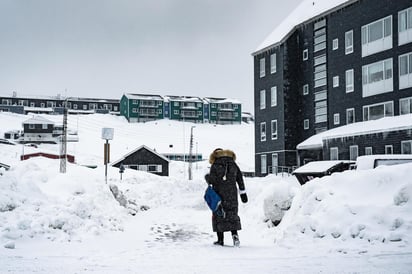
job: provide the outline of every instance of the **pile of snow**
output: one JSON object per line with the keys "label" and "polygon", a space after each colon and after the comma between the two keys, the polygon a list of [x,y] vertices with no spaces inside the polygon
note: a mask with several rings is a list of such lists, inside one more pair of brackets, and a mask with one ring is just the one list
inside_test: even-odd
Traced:
{"label": "pile of snow", "polygon": [[371,243],[382,242],[395,242],[402,241],[404,245],[411,247],[412,217],[412,180],[410,176],[410,170],[412,170],[412,163],[392,166],[382,166],[375,169],[346,171],[342,173],[335,173],[330,176],[314,179],[305,184],[295,196],[291,207],[276,230],[276,240],[281,241],[293,239],[297,240],[309,237],[341,240],[346,241],[360,239]]}

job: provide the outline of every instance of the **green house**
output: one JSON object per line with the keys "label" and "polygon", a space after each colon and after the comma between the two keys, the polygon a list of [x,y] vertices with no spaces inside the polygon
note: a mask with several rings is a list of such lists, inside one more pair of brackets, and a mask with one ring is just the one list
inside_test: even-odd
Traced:
{"label": "green house", "polygon": [[188,121],[196,123],[203,123],[203,100],[198,97],[174,96],[167,96],[166,99],[168,102],[169,109],[168,111],[170,120]]}
{"label": "green house", "polygon": [[163,107],[164,101],[163,97],[159,95],[155,95],[137,94],[128,93],[123,95],[120,101],[120,115],[124,116],[130,122],[142,122],[158,120],[164,118]]}
{"label": "green house", "polygon": [[211,98],[204,98],[208,105],[209,106],[204,108],[208,110],[208,118],[210,123],[221,124],[240,124],[242,120],[241,109],[241,103],[237,100],[225,98]]}

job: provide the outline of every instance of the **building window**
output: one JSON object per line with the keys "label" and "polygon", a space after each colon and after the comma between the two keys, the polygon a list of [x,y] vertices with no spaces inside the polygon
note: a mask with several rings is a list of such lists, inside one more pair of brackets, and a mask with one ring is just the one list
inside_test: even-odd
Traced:
{"label": "building window", "polygon": [[265,58],[261,58],[260,61],[260,78],[264,77],[265,75]]}
{"label": "building window", "polygon": [[83,110],[87,110],[87,105],[83,105]]}
{"label": "building window", "polygon": [[303,58],[304,62],[306,60],[308,60],[308,49],[304,49],[306,50],[303,50]]}
{"label": "building window", "polygon": [[399,34],[398,37],[399,41],[399,45],[402,45],[407,43],[412,42],[412,7],[409,8],[404,10],[403,10],[398,13],[398,30]]}
{"label": "building window", "polygon": [[[314,68],[314,85],[315,89],[317,87],[325,86],[327,82],[326,81],[327,77],[326,64],[322,64],[317,66]],[[316,63],[316,59],[315,57],[315,61]]]}
{"label": "building window", "polygon": [[304,130],[310,129],[309,128],[310,124],[309,123],[309,119],[305,119],[304,122]]}
{"label": "building window", "polygon": [[271,123],[271,139],[274,140],[278,138],[278,133],[277,120],[272,120]]}
{"label": "building window", "polygon": [[315,23],[314,24],[314,30],[317,30],[318,29],[326,26],[326,19],[323,19]]}
{"label": "building window", "polygon": [[326,100],[327,98],[327,92],[326,90],[322,90],[314,93],[315,97],[314,100],[315,102],[323,100]]}
{"label": "building window", "polygon": [[404,98],[399,100],[400,110],[400,115],[407,114],[408,114],[412,113],[412,97],[408,97],[410,98]]}
{"label": "building window", "polygon": [[327,122],[327,101],[317,101],[319,102],[315,102],[315,123]]}
{"label": "building window", "polygon": [[357,145],[353,145],[349,147],[349,156],[350,160],[355,161],[358,156],[358,147]]}
{"label": "building window", "polygon": [[412,140],[407,140],[409,141],[402,141],[401,144],[401,154],[412,154]]}
{"label": "building window", "polygon": [[410,53],[399,56],[399,89],[403,89],[405,88],[412,87],[412,53]]}
{"label": "building window", "polygon": [[354,70],[352,69],[348,70],[346,70],[345,75],[345,85],[346,93],[353,92],[354,90]]}
{"label": "building window", "polygon": [[260,122],[260,136],[261,141],[266,141],[266,122],[262,122],[261,124]]}
{"label": "building window", "polygon": [[340,123],[340,114],[339,113],[335,113],[334,116],[334,125],[339,125]]}
{"label": "building window", "polygon": [[393,154],[393,146],[391,145],[385,145],[385,154]]}
{"label": "building window", "polygon": [[351,30],[345,33],[345,54],[348,54],[353,53],[354,50],[353,45],[353,30]]}
{"label": "building window", "polygon": [[333,79],[333,87],[339,87],[339,76],[334,76]]}
{"label": "building window", "polygon": [[365,155],[372,155],[373,154],[372,147],[365,147]]}
{"label": "building window", "polygon": [[48,126],[47,124],[42,124],[42,129],[45,130],[49,127]]}
{"label": "building window", "polygon": [[73,109],[77,110],[78,106],[77,104],[73,104]]}
{"label": "building window", "polygon": [[271,173],[277,174],[278,172],[277,168],[278,166],[278,155],[277,153],[273,153],[272,156],[272,168]]}
{"label": "building window", "polygon": [[355,109],[353,108],[351,108],[346,110],[346,124],[356,123],[355,122]]}
{"label": "building window", "polygon": [[362,57],[369,55],[386,50],[392,48],[392,16],[389,16],[382,19],[376,21],[367,25],[363,26],[361,30],[362,48]]}
{"label": "building window", "polygon": [[29,129],[35,129],[35,124],[29,124]]}
{"label": "building window", "polygon": [[[326,54],[322,54],[324,55],[321,55],[314,57],[314,66],[318,66],[319,65],[327,63],[326,62]],[[326,65],[325,64],[325,69],[326,69]]]}
{"label": "building window", "polygon": [[261,90],[260,93],[260,109],[265,109],[266,107],[266,94],[265,90]]}
{"label": "building window", "polygon": [[309,85],[307,84],[306,83],[303,87],[303,95],[308,95],[309,93]]}
{"label": "building window", "polygon": [[333,147],[331,148],[330,149],[330,160],[339,160],[338,157],[338,149],[337,147]]}
{"label": "building window", "polygon": [[379,119],[384,117],[393,116],[393,103],[394,102],[391,101],[387,102],[376,104],[365,106],[363,108],[363,120],[366,121]]}
{"label": "building window", "polygon": [[392,58],[366,65],[362,67],[362,93],[363,97],[366,97],[379,94],[393,91],[393,77]]}
{"label": "building window", "polygon": [[314,33],[314,52],[316,52],[322,50],[326,48],[326,28],[321,28],[323,29],[316,30]]}
{"label": "building window", "polygon": [[270,70],[272,74],[275,73],[276,73],[276,68],[277,70],[276,63],[276,53],[273,53],[270,57]]}
{"label": "building window", "polygon": [[333,50],[337,50],[338,48],[338,38],[337,38],[333,40],[332,44],[332,48]]}
{"label": "building window", "polygon": [[267,172],[267,159],[266,155],[261,155],[261,172],[262,174],[266,174]]}
{"label": "building window", "polygon": [[271,106],[276,106],[277,104],[277,87],[275,86],[271,88]]}

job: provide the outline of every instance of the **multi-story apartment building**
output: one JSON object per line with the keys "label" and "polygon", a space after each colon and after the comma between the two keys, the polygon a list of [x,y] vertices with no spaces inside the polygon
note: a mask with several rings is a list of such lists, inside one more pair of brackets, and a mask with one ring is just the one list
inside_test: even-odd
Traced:
{"label": "multi-story apartment building", "polygon": [[253,54],[254,62],[255,136],[255,169],[257,175],[263,176],[280,167],[291,167],[301,165],[305,161],[317,159],[319,155],[306,154],[307,159],[300,159],[296,149],[297,145],[311,136],[334,128],[352,123],[411,113],[412,109],[412,2],[408,0],[334,0],[305,0],[269,35]]}
{"label": "multi-story apartment building", "polygon": [[8,111],[22,114],[33,113],[62,114],[63,110],[64,102],[67,102],[68,111],[72,114],[81,113],[85,114],[88,113],[106,113],[119,114],[119,100],[111,99],[84,98],[76,97],[68,97],[66,98],[59,95],[55,96],[33,96],[17,95],[17,92],[10,96],[4,95],[0,95],[0,111]]}
{"label": "multi-story apartment building", "polygon": [[151,121],[165,118],[163,109],[164,101],[163,97],[159,95],[135,94],[128,93],[123,95],[120,101],[120,114],[126,117],[129,122],[140,122]]}
{"label": "multi-story apartment building", "polygon": [[209,97],[205,99],[205,119],[209,120],[210,123],[223,124],[241,124],[242,118],[241,103],[236,100],[232,99],[222,98],[213,98]]}
{"label": "multi-story apartment building", "polygon": [[241,113],[241,104],[237,100],[224,98],[206,98],[183,96],[168,96],[137,94],[132,94],[128,93],[123,95],[120,101],[120,114],[126,117],[129,122],[141,122],[167,118],[167,119],[200,123],[206,122],[218,124],[240,124],[242,120]]}

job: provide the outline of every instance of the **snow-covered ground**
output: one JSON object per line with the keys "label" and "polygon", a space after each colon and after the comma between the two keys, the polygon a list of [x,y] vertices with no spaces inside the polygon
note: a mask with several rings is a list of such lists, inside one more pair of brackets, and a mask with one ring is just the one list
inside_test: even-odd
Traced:
{"label": "snow-covered ground", "polygon": [[[244,178],[249,198],[248,204],[239,204],[243,229],[239,233],[242,247],[234,249],[227,233],[224,247],[212,246],[215,237],[211,229],[211,215],[202,198],[206,187],[203,178],[209,167],[207,160],[194,165],[194,180],[188,181],[188,164],[171,161],[169,177],[162,177],[138,171],[126,170],[121,181],[117,169],[109,167],[107,185],[104,178],[102,127],[113,127],[115,133],[111,145],[111,161],[144,144],[160,153],[188,152],[191,126],[193,126],[195,148],[206,160],[210,152],[217,147],[229,148],[236,152],[242,170],[253,170],[253,125],[244,124],[226,126],[184,123],[166,120],[141,124],[129,124],[121,117],[97,115],[69,116],[69,128],[79,130],[79,143],[69,143],[68,153],[75,155],[77,164],[68,164],[66,174],[59,173],[60,161],[42,158],[19,161],[20,154],[35,151],[59,152],[59,145],[41,145],[37,148],[0,144],[0,162],[13,166],[9,171],[1,170],[0,183],[0,273],[320,273],[412,273],[412,164],[378,168],[374,170],[348,171],[312,181],[301,187],[293,176],[270,175],[264,178]],[[32,117],[0,112],[0,137],[6,130],[21,129],[21,123]],[[109,186],[117,186],[128,202],[127,208],[123,207],[114,198]],[[279,226],[274,226],[267,218],[283,216]],[[48,119],[61,124],[62,116],[45,116]],[[95,170],[83,165],[98,165]]]}

